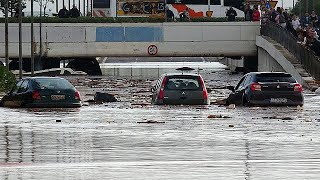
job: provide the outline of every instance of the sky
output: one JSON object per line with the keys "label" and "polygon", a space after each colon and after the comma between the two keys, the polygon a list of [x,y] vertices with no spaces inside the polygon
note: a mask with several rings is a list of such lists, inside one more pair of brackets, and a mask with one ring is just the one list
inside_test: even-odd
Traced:
{"label": "sky", "polygon": [[[277,5],[277,6],[281,7],[282,5],[282,1],[283,3],[283,7],[286,8],[292,7],[293,3],[293,1],[295,2],[298,0],[277,0],[279,1]],[[56,13],[55,10],[56,12],[56,7],[53,3],[53,5],[49,5],[46,11],[49,12]],[[25,11],[30,11],[30,2],[31,1],[27,0],[27,9],[26,7]],[[39,6],[37,2],[34,2],[34,11],[36,11],[36,9],[39,9]],[[62,0],[59,0],[59,8],[63,7],[62,6]],[[4,15],[2,13],[0,10],[0,17]],[[75,0],[76,4],[77,4],[79,0]],[[65,0],[65,3],[69,1],[67,0]],[[80,1],[83,2],[83,0]],[[71,1],[72,3],[72,0]]]}

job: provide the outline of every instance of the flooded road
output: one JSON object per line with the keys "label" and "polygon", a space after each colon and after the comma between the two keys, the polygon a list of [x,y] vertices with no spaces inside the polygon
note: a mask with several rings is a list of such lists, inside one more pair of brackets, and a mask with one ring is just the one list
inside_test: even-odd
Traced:
{"label": "flooded road", "polygon": [[[305,90],[305,105],[302,110],[295,107],[237,107],[233,109],[218,105],[198,106],[156,106],[150,105],[149,92],[136,90],[140,88],[149,89],[153,81],[111,80],[106,79],[104,89],[115,93],[120,102],[84,106],[78,109],[67,110],[63,109],[18,109],[0,108],[0,180],[7,180],[15,179],[24,180],[65,179],[77,180],[85,179],[202,179],[318,179],[320,175],[320,116],[320,97]],[[238,81],[241,75],[231,75],[226,71],[204,71],[203,75],[208,87],[214,89],[209,95],[212,101],[226,97],[229,92],[215,87],[231,85]],[[79,87],[83,96],[90,96],[89,88]],[[208,118],[209,115],[221,115],[222,118]],[[88,80],[81,80],[82,84]],[[94,88],[101,88],[98,84]]]}

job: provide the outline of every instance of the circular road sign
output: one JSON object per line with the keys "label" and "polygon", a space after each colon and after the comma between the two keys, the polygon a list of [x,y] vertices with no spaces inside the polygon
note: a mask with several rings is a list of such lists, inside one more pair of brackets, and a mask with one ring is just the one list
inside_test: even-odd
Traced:
{"label": "circular road sign", "polygon": [[151,55],[156,55],[158,53],[158,49],[156,45],[152,45],[148,46],[148,54]]}

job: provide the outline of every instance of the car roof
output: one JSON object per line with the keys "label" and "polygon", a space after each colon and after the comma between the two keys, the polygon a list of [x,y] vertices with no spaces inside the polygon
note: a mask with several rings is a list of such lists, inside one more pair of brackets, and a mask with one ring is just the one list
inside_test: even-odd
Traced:
{"label": "car roof", "polygon": [[292,75],[290,73],[282,72],[251,72],[246,74],[247,75],[256,75],[271,74],[281,74]]}
{"label": "car roof", "polygon": [[28,77],[23,79],[29,79],[33,80],[40,79],[65,79],[61,77],[53,77],[47,76],[49,77],[43,76],[39,76],[35,77]]}
{"label": "car roof", "polygon": [[182,75],[187,76],[200,76],[200,74],[190,73],[167,73],[163,75],[168,76],[178,76]]}

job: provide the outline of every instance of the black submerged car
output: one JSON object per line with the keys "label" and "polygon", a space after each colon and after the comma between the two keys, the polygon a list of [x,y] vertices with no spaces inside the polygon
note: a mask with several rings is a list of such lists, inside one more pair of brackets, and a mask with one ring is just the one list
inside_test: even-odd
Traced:
{"label": "black submerged car", "polygon": [[298,105],[302,106],[304,102],[302,91],[302,86],[293,78],[291,74],[279,72],[253,72],[245,75],[239,82],[236,87],[229,86],[228,88],[233,92],[229,96],[226,101],[227,105],[232,104],[249,106],[252,105]]}
{"label": "black submerged car", "polygon": [[76,89],[70,82],[65,79],[56,77],[29,77],[31,78],[26,78],[19,81],[13,89],[6,95],[2,98],[1,102],[3,106],[8,107],[37,107],[41,108],[62,107],[81,107],[81,102],[80,93]]}
{"label": "black submerged car", "polygon": [[170,74],[165,74],[160,77],[156,85],[152,89],[152,103],[160,105],[167,104],[177,105],[181,104],[196,105],[205,105],[209,104],[208,93],[201,75],[197,74],[190,74],[172,73],[168,73]]}

